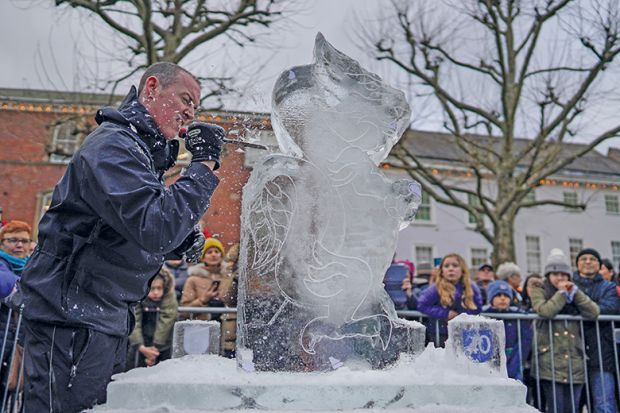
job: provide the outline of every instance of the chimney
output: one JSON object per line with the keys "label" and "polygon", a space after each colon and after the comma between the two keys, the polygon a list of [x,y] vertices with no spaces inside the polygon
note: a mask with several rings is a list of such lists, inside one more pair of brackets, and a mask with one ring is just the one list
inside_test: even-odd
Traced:
{"label": "chimney", "polygon": [[620,148],[609,147],[608,149],[607,156],[609,158],[619,163],[620,163]]}

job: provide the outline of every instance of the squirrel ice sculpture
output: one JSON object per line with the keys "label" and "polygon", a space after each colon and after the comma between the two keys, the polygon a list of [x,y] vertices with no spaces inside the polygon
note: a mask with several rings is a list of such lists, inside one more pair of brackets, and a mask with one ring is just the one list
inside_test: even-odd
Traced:
{"label": "squirrel ice sculpture", "polygon": [[378,358],[369,353],[385,351],[389,345],[396,311],[381,282],[395,250],[398,230],[406,227],[414,217],[421,196],[420,185],[413,181],[388,179],[378,167],[408,126],[411,111],[403,93],[387,85],[376,75],[366,71],[354,60],[334,49],[319,32],[316,38],[313,64],[295,67],[282,73],[274,86],[272,106],[272,123],[281,153],[269,155],[256,164],[243,194],[238,331],[239,356],[260,370],[317,370],[356,355],[372,363]]}

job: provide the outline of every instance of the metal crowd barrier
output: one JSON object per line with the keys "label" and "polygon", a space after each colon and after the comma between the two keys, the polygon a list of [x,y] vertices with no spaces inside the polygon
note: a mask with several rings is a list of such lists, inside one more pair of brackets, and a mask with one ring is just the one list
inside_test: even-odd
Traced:
{"label": "metal crowd barrier", "polygon": [[[614,397],[616,405],[615,411],[618,411],[618,398],[620,394],[620,366],[619,362],[620,330],[615,323],[620,323],[620,315],[600,315],[596,320],[587,320],[580,316],[558,315],[551,319],[545,318],[533,313],[522,314],[518,313],[508,313],[504,314],[492,313],[481,313],[481,315],[491,318],[506,320],[516,320],[519,346],[519,352],[523,351],[521,332],[521,323],[530,323],[532,330],[532,340],[530,356],[530,362],[536,371],[535,384],[535,394],[528,394],[528,402],[539,410],[544,412],[546,407],[542,405],[541,380],[538,374],[540,373],[537,348],[538,347],[535,321],[563,321],[566,327],[568,322],[580,322],[581,347],[584,351],[583,358],[585,377],[584,393],[586,398],[585,403],[588,412],[595,412],[592,407],[591,392],[589,385],[589,378],[585,348],[584,322],[595,322],[598,353],[599,370],[596,374],[600,374],[602,382],[603,368],[601,346],[601,331],[600,322],[609,322],[614,340],[613,350],[614,354],[614,366],[615,392]],[[547,323],[551,356],[551,366],[552,376],[557,377],[554,363],[555,348],[554,350],[552,323]],[[429,317],[419,312],[402,310],[396,312],[401,318],[416,319],[421,322]],[[435,336],[433,340],[436,347],[440,341],[439,320],[429,318],[435,322]],[[572,392],[573,376],[569,355],[569,384],[571,388],[571,399],[575,399]],[[524,358],[520,352],[519,367],[523,377],[524,365]],[[545,413],[557,413],[557,403],[553,403],[554,411]],[[556,386],[552,386],[554,400],[556,400]],[[572,413],[580,413],[579,408],[575,409],[573,405]],[[605,388],[603,385],[603,399],[606,400]]]}
{"label": "metal crowd barrier", "polygon": [[[3,320],[6,324],[2,332],[0,351],[0,395],[2,402],[0,406],[0,412],[5,413],[16,413],[21,412],[23,384],[24,360],[19,337],[22,323],[22,310],[16,311],[4,304],[0,304],[0,308],[3,312],[2,316]],[[4,313],[6,310],[6,320],[4,320]],[[10,337],[11,335],[13,339],[11,342]]]}
{"label": "metal crowd barrier", "polygon": [[[22,323],[22,316],[21,311],[14,311],[4,305],[0,305],[4,309],[8,308],[8,315],[6,324],[4,328],[0,350],[0,386],[2,401],[0,413],[19,413],[21,408],[21,400],[23,388],[23,365],[24,361],[18,346],[21,341],[19,335]],[[585,350],[584,327],[584,321],[596,322],[597,340],[599,351],[599,361],[603,360],[600,350],[600,327],[599,322],[610,322],[615,335],[614,356],[617,394],[620,394],[620,370],[618,350],[620,343],[620,329],[616,328],[616,323],[620,322],[620,315],[601,315],[595,320],[586,320],[578,316],[559,315],[550,320],[567,322],[575,321],[580,323],[582,346]],[[522,349],[520,331],[521,323],[539,320],[549,320],[534,314],[511,314],[483,313],[482,315],[492,318],[511,320],[517,320],[518,337],[520,350]],[[179,313],[200,314],[208,313],[212,314],[237,313],[237,308],[215,307],[178,307]],[[400,317],[422,321],[429,317],[417,311],[396,311]],[[540,383],[540,378],[536,376],[536,395],[534,400],[527,401],[543,412]],[[538,367],[537,348],[537,339],[534,326],[532,326],[533,330],[532,353],[531,362]],[[10,373],[18,368],[15,388],[10,389],[8,385]],[[588,412],[593,412],[590,394],[586,391],[587,398],[586,403]],[[584,361],[586,388],[588,387],[588,377],[585,356]],[[435,343],[439,343],[439,331],[438,324],[435,325],[436,332]],[[8,341],[9,331],[14,332],[12,344]],[[523,358],[521,355],[520,360],[520,370],[524,371]],[[569,384],[573,384],[572,370],[569,374]],[[552,357],[554,353],[553,340],[550,340]],[[551,323],[549,323],[549,334],[552,334]],[[555,377],[555,370],[552,362],[552,371]],[[439,319],[434,321],[439,324]]]}

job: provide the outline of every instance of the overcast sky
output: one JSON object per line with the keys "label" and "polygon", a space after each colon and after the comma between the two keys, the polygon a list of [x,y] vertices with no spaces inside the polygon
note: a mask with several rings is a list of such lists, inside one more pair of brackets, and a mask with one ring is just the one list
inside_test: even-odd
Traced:
{"label": "overcast sky", "polygon": [[[79,91],[85,90],[90,86],[80,55],[94,55],[96,51],[90,50],[87,38],[92,32],[99,33],[91,23],[77,17],[75,11],[66,7],[56,8],[53,0],[0,0],[0,68],[0,87]],[[265,65],[256,73],[257,66],[248,68],[242,63],[247,54],[236,53],[231,47],[215,61],[204,63],[215,71],[220,67],[229,66],[235,71],[244,70],[242,77],[249,79],[243,86],[244,98],[226,101],[229,109],[268,111],[272,86],[278,74],[291,66],[310,63],[315,35],[319,30],[338,49],[361,62],[363,66],[376,69],[376,65],[356,44],[354,38],[355,25],[354,12],[361,9],[364,15],[373,15],[373,10],[386,4],[385,0],[312,0],[303,2],[306,12],[295,18],[295,23],[290,25],[285,33],[278,34],[282,40],[279,47],[253,52],[255,56],[267,57]],[[620,147],[620,137],[606,142],[597,149],[603,153],[608,146]],[[413,126],[420,129],[438,129],[423,120],[417,119]],[[134,78],[118,87],[117,94],[124,94],[130,85],[138,80]],[[97,68],[100,75],[110,68]],[[389,78],[390,74],[382,71],[381,76]],[[587,141],[587,137],[575,139]],[[620,113],[619,109],[612,113]]]}
{"label": "overcast sky", "polygon": [[[0,45],[0,87],[64,90],[85,90],[85,80],[76,75],[83,61],[77,54],[92,53],[85,35],[85,28],[75,12],[65,7],[61,9],[53,7],[54,1],[30,0],[0,0],[0,35],[3,40]],[[381,0],[314,0],[303,4],[304,12],[295,18],[295,22],[288,25],[287,32],[282,34],[282,41],[277,49],[268,49],[251,52],[263,54],[268,62],[252,80],[259,80],[246,85],[249,95],[245,100],[249,106],[241,109],[268,110],[271,87],[279,73],[291,66],[310,63],[315,35],[319,31],[340,50],[357,59],[368,59],[353,43],[347,33],[347,29],[352,23],[354,7],[372,7]],[[240,65],[234,69],[242,69],[247,65],[238,57],[239,53],[232,57],[219,53],[220,61],[208,64],[216,68],[222,65]],[[118,93],[124,93],[124,89],[120,89]]]}

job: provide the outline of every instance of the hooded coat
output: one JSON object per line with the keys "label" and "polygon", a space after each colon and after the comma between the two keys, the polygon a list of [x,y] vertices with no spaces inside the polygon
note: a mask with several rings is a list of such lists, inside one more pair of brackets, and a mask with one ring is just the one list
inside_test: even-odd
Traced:
{"label": "hooded coat", "polygon": [[25,299],[24,317],[28,320],[70,327],[85,327],[113,336],[127,337],[131,326],[130,304],[139,301],[147,294],[149,281],[163,264],[165,255],[176,249],[191,233],[198,220],[208,208],[210,198],[220,181],[203,163],[192,163],[168,190],[162,180],[164,171],[172,165],[178,151],[177,142],[167,142],[144,106],[139,101],[134,87],[118,109],[106,108],[97,111],[96,120],[100,126],[90,134],[71,160],[64,175],[54,190],[51,205],[39,224],[39,243],[23,273],[21,282]]}
{"label": "hooded coat", "polygon": [[532,285],[531,292],[531,299],[534,311],[546,319],[536,321],[536,341],[537,345],[532,356],[532,363],[531,376],[546,380],[567,384],[571,382],[577,384],[585,382],[585,369],[584,365],[585,349],[583,349],[580,325],[578,321],[548,320],[559,314],[574,315],[580,315],[588,319],[593,319],[599,316],[599,307],[582,291],[578,289],[575,294],[572,303],[568,303],[565,295],[553,287],[547,278],[544,282],[538,281]]}
{"label": "hooded coat", "polygon": [[137,346],[144,345],[148,346],[153,345],[161,352],[171,349],[173,328],[177,318],[178,312],[178,304],[174,287],[175,285],[171,274],[165,271],[160,271],[160,275],[164,278],[164,295],[160,301],[153,301],[148,296],[135,306],[135,327],[128,339],[131,345]]}

